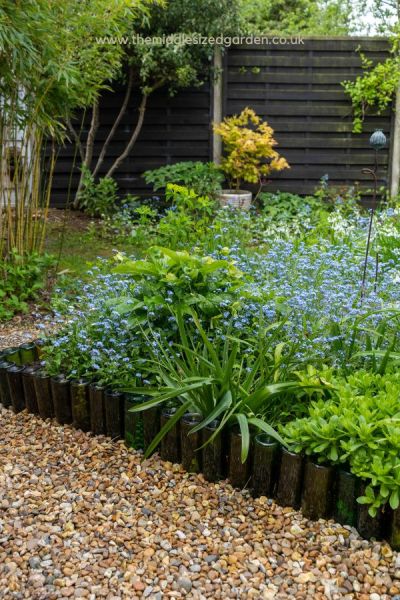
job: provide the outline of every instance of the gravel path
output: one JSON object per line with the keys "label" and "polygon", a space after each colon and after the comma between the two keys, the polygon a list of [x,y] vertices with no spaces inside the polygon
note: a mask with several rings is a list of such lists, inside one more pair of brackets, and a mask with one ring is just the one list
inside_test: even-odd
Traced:
{"label": "gravel path", "polygon": [[45,313],[38,311],[32,309],[28,315],[18,315],[7,321],[0,321],[0,350],[6,348],[23,344],[32,341],[45,335],[48,335],[57,330],[57,326],[54,322],[50,313]]}
{"label": "gravel path", "polygon": [[94,438],[73,429],[42,421],[24,413],[17,415],[0,408],[0,596],[3,600],[24,598],[49,600],[59,598],[120,599],[209,598],[334,600],[338,598],[373,600],[394,598],[400,588],[400,557],[386,545],[363,542],[355,532],[324,520],[313,524],[291,509],[283,509],[263,498],[254,500],[230,487],[226,482],[216,485],[207,484],[201,476],[188,476],[179,466],[160,462],[157,456],[142,463],[140,455],[102,437]]}

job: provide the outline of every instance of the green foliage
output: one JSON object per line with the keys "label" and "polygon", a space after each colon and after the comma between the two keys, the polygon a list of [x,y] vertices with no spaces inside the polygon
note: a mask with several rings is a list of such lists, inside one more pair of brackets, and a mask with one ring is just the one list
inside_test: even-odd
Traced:
{"label": "green foliage", "polygon": [[94,41],[96,37],[102,35],[122,35],[131,21],[142,12],[146,2],[125,0],[89,0],[83,4],[80,0],[70,0],[51,2],[44,0],[2,0],[0,11],[0,45],[2,49],[0,60],[0,95],[7,100],[13,99],[9,105],[15,113],[19,123],[33,122],[41,129],[54,135],[63,131],[62,120],[70,116],[73,109],[90,105],[98,93],[119,70],[123,56],[123,48],[119,45],[102,46]]}
{"label": "green foliage", "polygon": [[227,35],[238,34],[240,27],[237,0],[222,0],[218,2],[211,0],[170,0],[165,7],[154,6],[148,18],[144,19],[141,27],[134,26],[133,34],[158,38],[161,43],[143,44],[132,44],[128,50],[128,62],[134,67],[139,84],[145,94],[162,85],[166,85],[172,94],[178,89],[193,85],[199,85],[208,80],[212,66],[213,46],[197,43],[186,43],[182,38],[170,43],[162,43],[162,36],[184,35],[217,36],[223,33]]}
{"label": "green foliage", "polygon": [[160,244],[175,248],[187,247],[191,245],[197,245],[208,231],[208,229],[212,222],[215,211],[216,205],[215,201],[208,196],[199,196],[191,189],[185,187],[169,183],[166,189],[166,198],[172,205],[160,220],[157,229],[157,237]]}
{"label": "green foliage", "polygon": [[315,457],[322,463],[348,464],[353,473],[369,482],[365,496],[358,499],[361,503],[369,504],[371,516],[375,516],[378,508],[389,501],[391,508],[399,507],[400,467],[399,449],[400,437],[400,410],[398,400],[400,385],[400,374],[395,372],[377,374],[365,371],[358,371],[348,377],[348,380],[333,380],[334,388],[331,400],[320,400],[311,404],[308,417],[294,421],[282,428],[281,432],[287,443],[291,445],[296,452],[302,452]]}
{"label": "green foliage", "polygon": [[241,0],[241,13],[245,23],[245,28],[249,33],[258,34],[262,33],[267,34],[276,33],[294,35],[304,34],[317,35],[348,35],[354,28],[351,2],[347,0],[326,0],[322,1],[314,0]]}
{"label": "green foliage", "polygon": [[121,255],[116,256],[120,263],[114,270],[115,273],[127,275],[136,280],[143,280],[141,285],[140,296],[133,301],[122,304],[118,303],[118,310],[126,314],[132,313],[145,315],[147,311],[158,311],[160,319],[162,315],[161,310],[169,310],[171,305],[183,308],[196,307],[211,317],[215,316],[220,312],[218,306],[222,300],[231,300],[231,292],[244,285],[243,274],[233,263],[227,260],[217,260],[208,256],[204,257],[191,254],[186,251],[174,251],[167,248],[154,247],[149,250],[148,260],[133,261]]}
{"label": "green foliage", "polygon": [[200,162],[185,161],[166,166],[153,170],[146,171],[143,176],[147,184],[152,184],[155,191],[166,188],[168,184],[180,184],[194,191],[197,195],[202,196],[207,195],[214,196],[217,191],[221,189],[221,185],[223,180],[223,176],[218,166],[211,162],[206,163]]}
{"label": "green foliage", "polygon": [[117,193],[117,184],[114,179],[107,177],[100,178],[97,184],[89,169],[84,166],[82,167],[83,175],[82,189],[79,193],[79,207],[90,216],[99,216],[106,217],[112,215],[116,210],[116,203],[118,198]]}
{"label": "green foliage", "polygon": [[[155,236],[157,228],[156,223],[156,219],[158,215],[158,211],[147,204],[139,204],[137,198],[126,196],[120,209],[103,219],[100,228],[100,235],[105,238],[120,243],[126,244],[127,242],[134,245],[147,247],[150,238]],[[96,226],[93,232],[98,235],[99,231]]]}
{"label": "green foliage", "polygon": [[123,276],[109,275],[110,263],[105,263],[96,269],[97,277],[93,284],[88,283],[84,286],[89,298],[82,310],[73,305],[71,298],[62,293],[56,302],[57,311],[73,315],[73,319],[66,319],[64,327],[45,349],[46,367],[50,375],[62,371],[73,377],[85,376],[109,385],[113,384],[119,387],[140,377],[152,379],[154,369],[143,369],[150,352],[148,337],[151,330],[167,346],[177,339],[177,328],[175,319],[171,317],[171,307],[180,307],[184,310],[194,307],[199,316],[215,328],[223,313],[232,314],[239,310],[238,293],[245,287],[245,278],[230,260],[217,260],[207,256],[200,256],[187,252],[177,252],[164,248],[153,247],[149,250],[147,260],[132,260],[118,254],[113,260],[119,263],[113,271]]}
{"label": "green foliage", "polygon": [[[242,435],[242,462],[246,460],[249,452],[251,431],[260,430],[284,443],[277,431],[268,423],[268,417],[279,412],[283,404],[282,398],[289,399],[295,405],[295,394],[304,392],[302,382],[287,380],[289,359],[283,356],[284,345],[278,342],[281,331],[278,323],[268,328],[275,331],[268,339],[265,330],[261,330],[251,342],[228,336],[211,339],[202,326],[195,312],[189,311],[196,329],[186,325],[183,312],[179,309],[172,312],[177,320],[179,331],[179,342],[171,350],[157,341],[151,359],[151,368],[155,370],[159,384],[156,389],[146,388],[146,393],[153,398],[132,411],[139,411],[177,399],[182,405],[182,411],[194,411],[202,416],[201,422],[193,428],[192,432],[198,431],[216,419],[220,422],[210,441],[226,427],[239,425]],[[166,431],[161,431],[147,450],[148,455],[157,446]],[[154,347],[150,336],[149,347]],[[135,394],[144,390],[134,389]],[[321,387],[314,382],[313,387]]]}
{"label": "green foliage", "polygon": [[39,294],[44,288],[46,284],[46,275],[48,270],[53,263],[53,258],[47,255],[32,254],[24,257],[20,256],[14,252],[12,256],[12,260],[0,261],[0,270],[1,274],[0,289],[0,319],[10,319],[15,313],[28,311],[28,302],[37,299]]}
{"label": "green foliage", "polygon": [[259,194],[259,199],[262,205],[262,214],[278,221],[289,221],[296,217],[300,219],[304,217],[307,218],[311,216],[314,222],[318,221],[322,212],[328,212],[329,206],[320,199],[314,196],[301,197],[295,194],[281,192],[275,193],[263,193]]}
{"label": "green foliage", "polygon": [[240,114],[225,118],[221,123],[214,123],[213,128],[215,133],[221,136],[224,146],[226,156],[221,160],[221,168],[235,188],[239,189],[242,181],[250,183],[258,183],[273,171],[279,171],[289,167],[287,161],[274,149],[277,143],[273,137],[274,132],[267,122],[262,120],[252,109],[246,107]]}
{"label": "green foliage", "polygon": [[357,133],[362,132],[364,120],[368,112],[379,115],[390,107],[397,91],[400,81],[400,71],[399,38],[397,37],[393,43],[392,51],[392,55],[384,61],[376,64],[361,54],[362,66],[364,70],[364,74],[358,77],[353,81],[344,81],[342,85],[351,98],[353,110],[353,131]]}

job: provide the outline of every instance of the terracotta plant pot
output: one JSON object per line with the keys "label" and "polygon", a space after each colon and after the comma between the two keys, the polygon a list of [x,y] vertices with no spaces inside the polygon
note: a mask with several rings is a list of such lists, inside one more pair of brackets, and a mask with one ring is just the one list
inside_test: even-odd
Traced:
{"label": "terracotta plant pot", "polygon": [[106,427],[106,435],[115,440],[118,440],[124,437],[124,395],[120,392],[111,389],[107,389],[104,394],[105,415]]}
{"label": "terracotta plant pot", "polygon": [[80,429],[85,432],[90,431],[90,410],[88,389],[89,385],[88,381],[84,379],[79,379],[70,381],[70,393],[71,399],[72,421],[73,425],[76,429]]}
{"label": "terracotta plant pot", "polygon": [[35,383],[35,376],[36,372],[40,367],[36,364],[32,364],[24,367],[22,374],[22,381],[24,390],[25,402],[26,408],[29,413],[35,414],[39,413],[36,394]]}
{"label": "terracotta plant pot", "polygon": [[335,489],[335,495],[333,507],[333,518],[338,522],[344,525],[356,526],[357,521],[357,504],[356,500],[359,495],[358,491],[359,481],[355,475],[345,470],[340,469],[336,472]]}
{"label": "terracotta plant pot", "polygon": [[0,402],[4,407],[8,408],[11,404],[11,398],[9,385],[7,375],[7,370],[14,364],[6,360],[2,360],[0,363]]}
{"label": "terracotta plant pot", "polygon": [[105,402],[104,397],[105,391],[104,387],[94,383],[89,385],[90,422],[90,428],[94,435],[103,435],[106,433],[105,412]]}
{"label": "terracotta plant pot", "polygon": [[331,510],[333,491],[333,480],[334,472],[332,466],[326,466],[315,463],[308,459],[305,468],[304,481],[301,506],[302,511],[305,517],[309,519],[316,520],[329,517]]}
{"label": "terracotta plant pot", "polygon": [[229,439],[229,457],[228,478],[232,486],[242,489],[246,487],[249,483],[250,477],[251,450],[247,459],[243,464],[241,459],[242,437],[239,430],[235,428],[230,430]]}
{"label": "terracotta plant pot", "polygon": [[24,367],[20,365],[12,364],[7,370],[7,377],[12,407],[15,413],[21,412],[25,407],[25,399],[23,386],[22,379],[22,374]]}
{"label": "terracotta plant pot", "polygon": [[70,388],[70,381],[63,375],[61,374],[51,379],[51,389],[53,401],[55,416],[58,423],[63,424],[72,424],[72,412]]}
{"label": "terracotta plant pot", "polygon": [[181,462],[184,469],[190,473],[199,473],[201,469],[201,451],[199,451],[201,444],[201,432],[199,431],[193,434],[189,434],[189,431],[202,420],[202,415],[195,413],[187,413],[182,418],[180,422],[181,455]]}
{"label": "terracotta plant pot", "polygon": [[[213,440],[203,447],[202,454],[202,471],[205,478],[206,479],[211,482],[216,482],[225,478],[227,467],[226,455],[224,451],[224,437],[221,431]],[[215,432],[219,425],[219,421],[215,420],[202,430],[202,444],[204,445],[211,437]]]}
{"label": "terracotta plant pot", "polygon": [[276,500],[279,505],[284,506],[290,506],[296,509],[300,508],[301,498],[301,492],[303,483],[304,463],[303,455],[292,452],[285,448],[282,448],[280,463],[278,483],[276,493]]}
{"label": "terracotta plant pot", "polygon": [[262,496],[273,497],[275,489],[278,473],[280,446],[278,442],[266,434],[262,433],[255,436],[253,448],[252,475],[252,485],[254,496]]}
{"label": "terracotta plant pot", "polygon": [[51,391],[50,377],[45,371],[41,370],[37,370],[34,375],[34,383],[39,414],[42,419],[53,418],[54,416],[54,408]]}
{"label": "terracotta plant pot", "polygon": [[[180,443],[180,425],[178,421],[168,432],[161,441],[160,446],[160,456],[162,460],[174,463],[179,463],[181,458]],[[173,406],[171,407],[166,407],[162,410],[160,418],[160,428],[162,428],[173,416],[178,408]]]}

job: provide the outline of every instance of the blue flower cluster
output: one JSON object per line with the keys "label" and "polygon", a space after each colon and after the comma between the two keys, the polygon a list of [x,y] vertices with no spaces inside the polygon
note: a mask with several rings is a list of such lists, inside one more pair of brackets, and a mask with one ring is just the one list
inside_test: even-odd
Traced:
{"label": "blue flower cluster", "polygon": [[[356,351],[366,349],[367,337],[365,330],[375,330],[386,316],[384,310],[400,308],[399,274],[393,258],[377,264],[374,256],[368,259],[365,289],[361,288],[365,247],[364,243],[368,218],[361,217],[353,222],[352,228],[344,227],[346,241],[338,235],[330,240],[323,238],[311,244],[301,239],[274,238],[259,251],[242,243],[217,249],[212,256],[232,260],[243,273],[247,284],[226,294],[227,287],[214,283],[213,292],[218,298],[219,317],[213,317],[209,335],[222,337],[233,331],[235,336],[247,340],[256,339],[260,332],[273,336],[271,324],[280,323],[279,335],[289,354],[299,362],[325,362],[335,366],[343,365],[354,331],[355,323],[359,325]],[[48,368],[54,372],[63,370],[74,376],[97,376],[101,381],[122,383],[133,378],[147,379],[152,376],[146,370],[146,349],[150,343],[167,348],[175,341],[177,329],[173,311],[176,300],[173,289],[166,288],[160,303],[144,299],[150,284],[149,277],[137,282],[123,275],[104,273],[104,266],[92,270],[92,282],[82,285],[80,294],[71,305],[59,299],[60,314],[55,317],[67,321],[60,334],[53,340],[48,352]],[[131,320],[128,309],[140,300],[142,304],[140,322]],[[388,341],[396,325],[390,320],[386,333]],[[145,328],[152,330],[152,342],[142,333]],[[120,310],[116,301],[123,300],[128,310]],[[252,353],[251,346],[243,352]]]}

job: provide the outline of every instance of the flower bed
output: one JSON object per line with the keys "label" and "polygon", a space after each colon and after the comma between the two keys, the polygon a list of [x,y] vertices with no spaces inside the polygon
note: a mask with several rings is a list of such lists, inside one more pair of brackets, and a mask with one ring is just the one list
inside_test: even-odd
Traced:
{"label": "flower bed", "polygon": [[[175,185],[169,190],[177,204],[147,233],[151,244],[141,250],[142,260],[118,253],[113,261],[101,262],[92,269],[90,281],[82,284],[76,298],[62,292],[54,300],[56,319],[64,321],[59,333],[47,340],[42,352],[44,370],[22,377],[36,393],[36,410],[45,417],[54,413],[61,422],[71,422],[80,429],[126,438],[128,444],[143,447],[148,455],[158,448],[163,457],[182,462],[187,470],[201,469],[211,481],[227,476],[238,487],[251,484],[256,493],[275,495],[282,504],[302,505],[305,514],[314,517],[333,515],[337,520],[357,525],[365,537],[387,534],[389,520],[396,521],[399,502],[398,460],[400,432],[397,408],[400,385],[396,372],[399,353],[399,302],[397,256],[398,209],[385,209],[375,217],[371,249],[365,263],[365,245],[369,219],[352,204],[330,208],[316,199],[272,198],[270,205],[256,215],[220,209],[212,213],[212,202]],[[156,245],[167,238],[174,248]],[[285,208],[282,214],[276,211],[280,200]],[[394,522],[391,542],[397,546]],[[265,443],[255,443],[259,435]]]}

